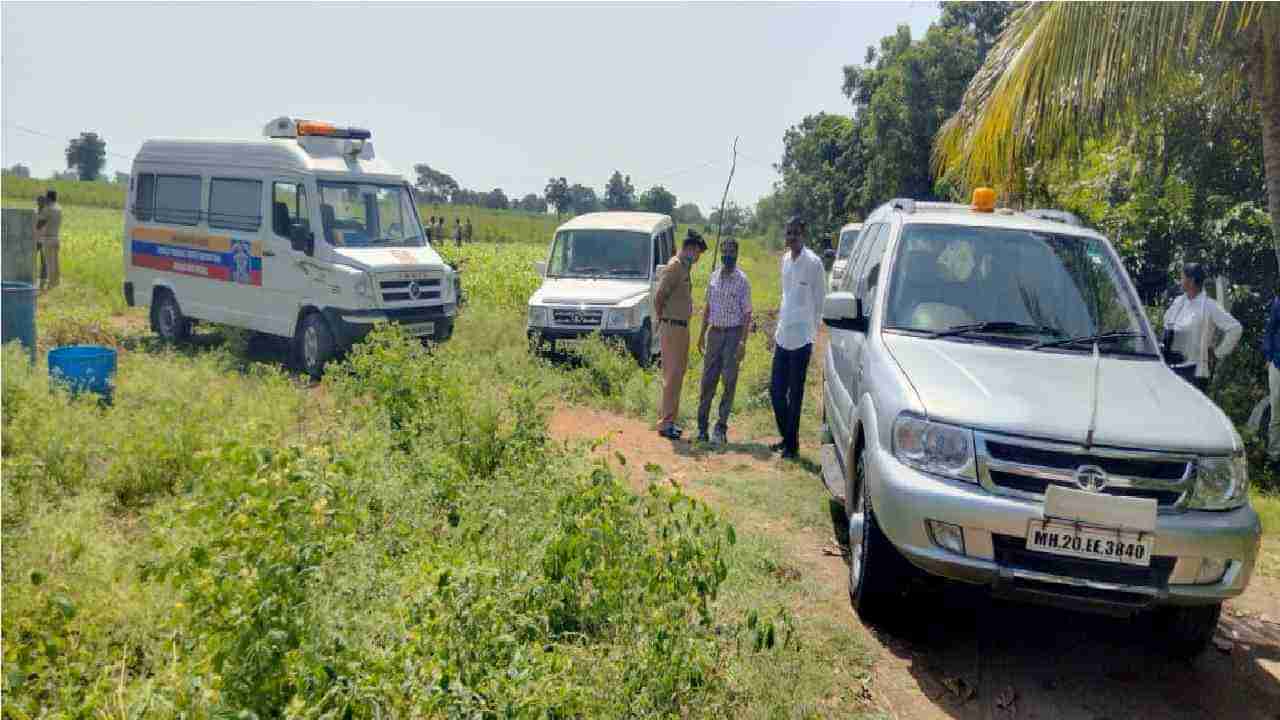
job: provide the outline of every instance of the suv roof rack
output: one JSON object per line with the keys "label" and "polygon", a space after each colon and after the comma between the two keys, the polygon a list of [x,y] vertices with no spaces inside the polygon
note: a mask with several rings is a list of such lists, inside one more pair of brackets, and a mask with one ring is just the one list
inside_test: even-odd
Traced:
{"label": "suv roof rack", "polygon": [[900,210],[910,214],[916,212],[916,204],[915,200],[908,198],[894,198],[889,203],[891,209]]}
{"label": "suv roof rack", "polygon": [[1076,215],[1067,211],[1055,209],[1031,209],[1025,211],[1025,215],[1036,218],[1046,220],[1067,224],[1078,227],[1083,227],[1083,223]]}

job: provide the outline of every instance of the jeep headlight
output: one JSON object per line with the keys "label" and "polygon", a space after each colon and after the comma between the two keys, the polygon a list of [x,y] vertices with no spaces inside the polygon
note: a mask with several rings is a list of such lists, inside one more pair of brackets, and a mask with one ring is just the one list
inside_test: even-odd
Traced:
{"label": "jeep headlight", "polygon": [[1198,459],[1194,489],[1187,503],[1187,508],[1206,510],[1228,510],[1242,506],[1247,498],[1248,486],[1248,476],[1247,461],[1243,451],[1237,451],[1229,457],[1202,457]]}
{"label": "jeep headlight", "polygon": [[372,282],[369,273],[365,272],[361,272],[354,285],[354,292],[358,295],[367,297],[371,296]]}
{"label": "jeep headlight", "polygon": [[528,322],[530,327],[543,327],[548,325],[548,308],[534,305],[529,305],[529,311]]}
{"label": "jeep headlight", "polygon": [[972,430],[931,421],[910,413],[901,413],[893,424],[893,451],[896,458],[907,465],[924,472],[976,482],[976,465]]}
{"label": "jeep headlight", "polygon": [[626,329],[632,327],[635,323],[636,308],[611,308],[606,311],[605,326],[606,329]]}

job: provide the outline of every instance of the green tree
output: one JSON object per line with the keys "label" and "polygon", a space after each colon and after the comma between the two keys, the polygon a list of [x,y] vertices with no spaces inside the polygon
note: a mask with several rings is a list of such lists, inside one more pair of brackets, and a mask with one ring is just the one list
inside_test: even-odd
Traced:
{"label": "green tree", "polygon": [[619,171],[615,170],[607,183],[604,194],[604,207],[609,210],[632,210],[635,206],[635,190],[629,175],[624,177]]}
{"label": "green tree", "polygon": [[548,208],[548,201],[534,193],[527,193],[516,205],[519,209],[530,212],[546,213]]}
{"label": "green tree", "polygon": [[95,132],[82,132],[79,137],[70,140],[65,154],[68,169],[75,169],[80,180],[87,181],[96,180],[105,164],[106,148],[105,142]]}
{"label": "green tree", "polygon": [[423,201],[428,203],[437,204],[448,202],[460,189],[457,181],[448,174],[434,169],[426,163],[413,165],[417,180],[416,186]]}
{"label": "green tree", "polygon": [[546,202],[555,207],[558,219],[562,212],[572,211],[569,189],[569,185],[564,177],[554,178],[549,179],[544,189],[544,195]]}
{"label": "green tree", "polygon": [[677,197],[661,185],[657,185],[640,195],[640,207],[646,211],[670,215],[674,212],[677,202]]}
{"label": "green tree", "polygon": [[575,214],[580,214],[598,211],[602,207],[594,189],[578,184],[574,184],[568,188],[569,204],[569,211]]}
{"label": "green tree", "polygon": [[492,209],[508,209],[510,204],[509,200],[504,191],[500,188],[496,188],[484,195],[483,205],[487,208]]}
{"label": "green tree", "polygon": [[678,223],[687,224],[697,224],[705,222],[705,220],[698,205],[694,203],[684,203],[675,208],[672,214],[673,220]]}
{"label": "green tree", "polygon": [[805,220],[813,231],[821,233],[841,224],[847,212],[851,193],[856,187],[855,179],[861,178],[863,158],[852,119],[840,115],[821,113],[807,117],[785,132],[783,158],[778,168],[782,176],[779,207],[786,216],[796,215]]}
{"label": "green tree", "polygon": [[1080,157],[1089,140],[1132,125],[1140,112],[1160,102],[1186,67],[1203,63],[1210,70],[1200,76],[1204,85],[1222,98],[1245,86],[1259,118],[1274,252],[1280,264],[1280,5],[1258,2],[1188,3],[1085,3],[1047,2],[1030,4],[1017,10],[967,90],[960,108],[940,131],[934,151],[935,168],[964,187],[988,183],[1018,198],[1028,190],[1027,169],[1065,157]]}

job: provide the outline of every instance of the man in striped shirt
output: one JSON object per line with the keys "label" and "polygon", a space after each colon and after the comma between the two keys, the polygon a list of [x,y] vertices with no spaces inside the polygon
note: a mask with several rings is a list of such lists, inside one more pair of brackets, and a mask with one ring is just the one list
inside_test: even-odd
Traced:
{"label": "man in striped shirt", "polygon": [[719,414],[712,440],[717,446],[727,443],[727,421],[732,408],[740,362],[744,355],[752,314],[750,284],[744,272],[737,267],[738,245],[736,240],[729,238],[721,246],[722,268],[710,276],[698,346],[704,357],[698,417],[698,441],[707,442],[710,410],[718,382],[722,379],[724,387],[719,406]]}

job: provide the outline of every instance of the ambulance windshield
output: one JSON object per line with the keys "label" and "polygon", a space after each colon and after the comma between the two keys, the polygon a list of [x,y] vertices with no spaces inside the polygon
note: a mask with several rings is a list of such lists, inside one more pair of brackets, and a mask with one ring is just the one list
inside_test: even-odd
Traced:
{"label": "ambulance windshield", "polygon": [[426,243],[410,193],[405,186],[335,181],[319,181],[318,185],[324,238],[330,245],[338,247],[388,247],[421,246]]}

